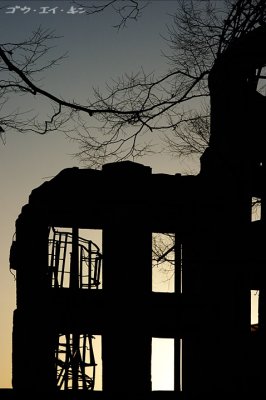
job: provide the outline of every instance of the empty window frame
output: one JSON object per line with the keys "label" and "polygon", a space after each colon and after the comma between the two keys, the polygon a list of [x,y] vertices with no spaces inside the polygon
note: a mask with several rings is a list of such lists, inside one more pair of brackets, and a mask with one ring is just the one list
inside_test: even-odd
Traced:
{"label": "empty window frame", "polygon": [[175,292],[175,238],[174,234],[168,233],[153,233],[152,236],[152,291],[157,292]]}
{"label": "empty window frame", "polygon": [[250,293],[250,319],[251,331],[255,331],[258,329],[259,323],[259,290],[251,290]]}
{"label": "empty window frame", "polygon": [[160,338],[152,337],[152,352],[151,367],[152,387],[152,391],[182,391],[182,339],[166,338]]}
{"label": "empty window frame", "polygon": [[251,214],[251,220],[252,222],[256,221],[261,220],[261,198],[257,197],[252,197]]}
{"label": "empty window frame", "polygon": [[101,242],[99,245],[89,238],[90,235],[99,239],[100,235],[92,230],[80,230],[77,228],[65,228],[49,227],[48,250],[48,268],[50,283],[53,288],[69,288],[94,289],[98,289],[102,287],[102,259]]}
{"label": "empty window frame", "polygon": [[152,233],[152,292],[165,292],[171,293],[175,292],[180,293],[182,292],[182,243],[176,237],[174,233]]}

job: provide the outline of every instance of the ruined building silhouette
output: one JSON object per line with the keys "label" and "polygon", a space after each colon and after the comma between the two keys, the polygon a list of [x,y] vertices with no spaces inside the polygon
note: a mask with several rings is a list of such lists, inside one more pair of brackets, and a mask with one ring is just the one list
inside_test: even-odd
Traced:
{"label": "ruined building silhouette", "polygon": [[[266,346],[265,257],[265,129],[263,117],[266,109],[266,99],[255,90],[259,71],[266,61],[266,28],[258,28],[232,44],[215,63],[209,77],[211,100],[211,135],[209,147],[202,156],[200,174],[193,176],[154,174],[148,166],[128,161],[107,164],[100,170],[72,168],[63,170],[56,176],[32,191],[16,222],[16,236],[11,248],[10,263],[17,276],[17,307],[14,313],[13,340],[13,391],[5,395],[19,399],[21,394],[47,393],[50,398],[77,399],[82,398],[112,399],[118,394],[127,399],[164,399],[195,398],[200,395],[213,398],[229,394],[253,393],[266,394],[265,375]],[[175,235],[175,290],[172,294],[152,291],[152,233],[170,233]],[[174,391],[152,391],[151,374],[152,338],[172,338],[174,342]],[[101,338],[102,386],[98,391],[94,383],[99,361],[95,355],[95,338]],[[259,320],[256,326],[251,325],[251,290],[259,290]],[[93,240],[83,236],[84,230],[97,229],[102,232],[102,248]],[[261,218],[252,222],[252,203],[255,198],[261,202]]]}

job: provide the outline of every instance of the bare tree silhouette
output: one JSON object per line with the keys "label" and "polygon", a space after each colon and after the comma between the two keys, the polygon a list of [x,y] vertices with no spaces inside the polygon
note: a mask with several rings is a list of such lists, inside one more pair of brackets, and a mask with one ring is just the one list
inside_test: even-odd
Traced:
{"label": "bare tree silhouette", "polygon": [[[87,104],[62,98],[43,88],[37,79],[40,73],[58,64],[65,56],[42,63],[48,56],[52,41],[56,39],[55,33],[40,29],[36,30],[29,39],[15,43],[4,43],[0,45],[0,68],[1,114],[0,125],[2,138],[7,129],[15,129],[21,132],[31,131],[43,134],[49,131],[61,130],[79,143],[80,149],[76,156],[88,166],[99,167],[106,162],[140,157],[144,154],[155,151],[153,145],[157,138],[161,138],[166,150],[174,152],[176,156],[202,153],[208,144],[210,119],[208,76],[215,60],[221,55],[234,39],[242,36],[265,23],[265,0],[233,0],[197,2],[180,0],[177,4],[177,10],[173,16],[173,23],[168,28],[167,42],[169,47],[169,54],[165,53],[167,64],[166,72],[160,76],[142,70],[134,74],[123,76],[107,85],[104,93],[95,88]],[[125,2],[109,1],[102,4],[91,2],[87,6],[87,14],[92,15],[102,12],[108,7],[113,7],[120,17],[120,23],[116,26],[119,30],[129,21],[139,18],[146,2],[132,1]],[[17,110],[10,113],[5,113],[9,101],[18,95],[23,95],[46,100],[49,105],[49,115],[42,117]],[[257,80],[261,77],[258,73]]]}

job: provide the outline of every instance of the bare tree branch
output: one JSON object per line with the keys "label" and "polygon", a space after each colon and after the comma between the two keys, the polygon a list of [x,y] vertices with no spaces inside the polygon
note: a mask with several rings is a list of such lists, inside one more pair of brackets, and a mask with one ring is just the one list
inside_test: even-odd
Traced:
{"label": "bare tree branch", "polygon": [[[43,62],[47,56],[51,47],[50,42],[55,39],[54,33],[38,28],[28,40],[17,43],[0,43],[0,87],[2,116],[6,111],[8,102],[12,96],[29,96],[47,101],[50,109],[49,115],[44,118],[32,114],[33,110],[22,113],[18,110],[6,113],[6,117],[0,117],[1,135],[7,130],[13,128],[23,132],[27,130],[43,134],[55,130],[64,130],[69,138],[78,141],[81,150],[75,155],[87,165],[97,167],[110,160],[134,159],[150,152],[162,151],[163,144],[166,151],[170,150],[177,155],[201,154],[208,145],[209,137],[209,98],[208,75],[215,61],[230,45],[234,39],[265,23],[265,0],[234,0],[196,2],[187,0],[178,0],[176,13],[172,17],[173,24],[168,27],[168,35],[166,41],[170,53],[164,55],[167,64],[164,73],[159,76],[142,70],[134,74],[125,74],[121,77],[108,83],[103,92],[95,88],[87,102],[83,103],[63,98],[43,88],[37,78],[49,68],[56,66],[65,56]],[[97,14],[111,8],[120,15],[121,21],[119,28],[125,25],[126,21],[138,18],[142,9],[149,3],[132,0],[91,2],[85,4],[89,15]],[[264,74],[259,70],[254,85]]]}
{"label": "bare tree branch", "polygon": [[100,1],[95,1],[85,2],[82,0],[74,0],[74,3],[86,10],[86,15],[92,15],[102,13],[110,8],[117,14],[119,18],[119,22],[113,27],[119,30],[126,27],[129,21],[137,21],[141,16],[144,9],[148,6],[151,1],[127,0],[114,0],[104,1],[98,2]]}

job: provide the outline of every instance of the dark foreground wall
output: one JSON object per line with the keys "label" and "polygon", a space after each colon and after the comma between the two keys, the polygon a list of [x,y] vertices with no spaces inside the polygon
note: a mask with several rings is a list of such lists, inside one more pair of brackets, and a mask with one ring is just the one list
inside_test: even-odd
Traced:
{"label": "dark foreground wall", "polygon": [[[21,393],[28,393],[35,398],[44,393],[49,399],[83,399],[112,400],[117,396],[126,399],[192,399],[198,396],[209,398],[255,392],[266,393],[264,385],[264,368],[257,367],[265,349],[265,306],[261,303],[259,342],[252,334],[250,323],[250,290],[259,289],[263,295],[265,278],[264,267],[265,263],[264,244],[259,239],[265,236],[264,222],[251,223],[251,194],[220,170],[219,174],[191,176],[153,174],[149,167],[131,161],[105,165],[101,170],[72,168],[61,171],[56,177],[33,190],[16,223],[16,240],[11,267],[17,271],[17,308],[14,313],[13,346],[13,383],[15,392],[7,391],[0,394],[20,399]],[[101,229],[103,236],[103,289],[92,290],[78,287],[76,279],[70,280],[70,288],[50,286],[48,259],[48,230],[50,226],[72,228],[73,240],[79,229]],[[62,333],[90,333],[102,336],[103,391],[57,391],[55,364],[55,338]],[[183,347],[182,358],[176,349],[175,360],[175,390],[171,392],[151,392],[151,341],[152,337],[174,338],[177,345],[182,338]],[[176,290],[173,294],[152,292],[152,232],[175,234],[175,268]],[[180,365],[182,369],[182,392],[180,388]],[[257,240],[252,239],[257,231]]]}

